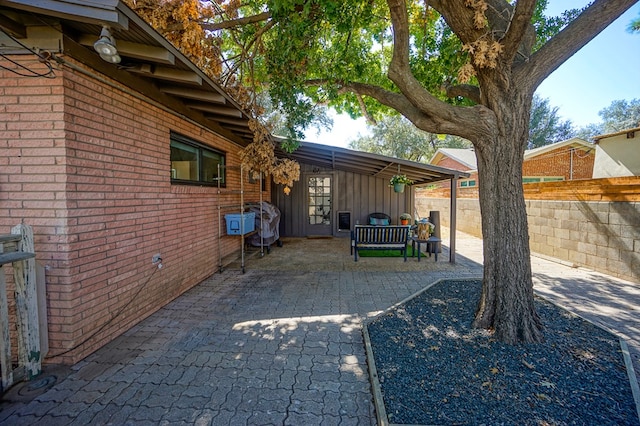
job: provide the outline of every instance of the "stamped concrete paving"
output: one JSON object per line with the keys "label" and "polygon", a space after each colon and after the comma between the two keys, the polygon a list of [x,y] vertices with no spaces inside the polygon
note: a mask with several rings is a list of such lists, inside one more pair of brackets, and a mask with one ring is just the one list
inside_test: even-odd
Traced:
{"label": "stamped concrete paving", "polygon": [[[0,424],[112,424],[315,425],[371,425],[375,422],[361,330],[363,320],[398,302],[439,278],[480,276],[481,245],[476,239],[463,236],[458,240],[459,254],[456,265],[427,258],[416,260],[365,258],[356,263],[348,255],[348,241],[343,239],[321,240],[294,239],[285,241],[284,247],[272,249],[271,254],[247,260],[247,273],[241,274],[238,265],[230,265],[223,273],[214,275],[75,366],[49,390],[29,401],[9,391],[0,407]],[[577,288],[589,288],[584,297],[588,306],[604,303],[613,304],[622,313],[640,306],[638,288],[601,275],[534,258],[537,290],[571,304],[575,299],[569,294]],[[640,340],[638,322],[631,310],[617,323],[637,345]],[[625,301],[618,301],[609,288],[625,288]],[[446,250],[440,259],[447,259]]]}

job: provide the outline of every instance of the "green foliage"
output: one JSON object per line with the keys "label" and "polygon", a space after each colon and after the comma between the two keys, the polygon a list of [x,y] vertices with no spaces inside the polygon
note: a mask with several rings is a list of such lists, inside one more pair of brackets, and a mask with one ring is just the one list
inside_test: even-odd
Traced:
{"label": "green foliage", "polygon": [[579,15],[587,7],[580,9],[571,9],[564,12],[559,16],[555,17],[548,17],[543,15],[549,0],[537,1],[536,7],[532,21],[536,32],[536,43],[534,46],[534,51],[536,51],[546,43],[550,39],[565,27]]}
{"label": "green foliage", "polygon": [[627,129],[632,128],[640,127],[640,99],[637,98],[630,101],[622,100],[616,100],[612,102],[610,106],[603,109],[599,112],[599,116],[603,119],[603,133],[613,133]]}
{"label": "green foliage", "polygon": [[629,25],[627,29],[630,33],[636,32],[640,33],[640,14],[637,18],[632,20]]}
{"label": "green foliage", "polygon": [[407,185],[411,185],[413,184],[413,180],[409,179],[406,175],[402,174],[397,174],[399,175],[393,175],[390,179],[390,185],[401,184]]}
{"label": "green foliage", "polygon": [[640,127],[640,99],[636,98],[629,101],[623,100],[615,100],[607,107],[598,112],[603,121],[599,123],[593,123],[578,130],[575,134],[579,137],[586,140],[590,140],[594,137],[599,135],[613,133],[627,129]]}
{"label": "green foliage", "polygon": [[575,136],[575,132],[570,121],[561,121],[558,112],[558,107],[551,108],[548,99],[542,99],[536,94],[533,99],[532,107],[530,115],[530,122],[528,144],[527,148],[531,149],[557,142],[569,139]]}
{"label": "green foliage", "polygon": [[407,119],[396,114],[385,117],[374,126],[369,126],[372,135],[361,137],[349,143],[350,148],[373,153],[425,163],[434,155],[437,149],[442,147],[461,148],[468,148],[472,146],[470,142],[456,136],[446,135],[436,135],[420,130]]}

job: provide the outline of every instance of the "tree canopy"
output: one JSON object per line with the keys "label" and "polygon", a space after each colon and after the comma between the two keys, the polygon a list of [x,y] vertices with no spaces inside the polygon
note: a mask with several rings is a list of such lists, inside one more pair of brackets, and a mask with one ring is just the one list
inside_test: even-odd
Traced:
{"label": "tree canopy", "polygon": [[350,142],[349,147],[353,149],[419,162],[427,163],[440,147],[468,148],[472,146],[470,142],[458,137],[447,135],[436,135],[418,129],[404,117],[397,115],[390,115],[383,118],[374,125],[369,126],[371,135],[361,137]]}

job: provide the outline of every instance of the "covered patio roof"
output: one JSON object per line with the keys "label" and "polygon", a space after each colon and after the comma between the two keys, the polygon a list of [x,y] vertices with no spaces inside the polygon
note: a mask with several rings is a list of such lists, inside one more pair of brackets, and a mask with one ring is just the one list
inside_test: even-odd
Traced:
{"label": "covered patio roof", "polygon": [[[300,142],[300,147],[292,153],[286,153],[278,146],[276,150],[278,157],[290,158],[300,162],[334,170],[341,170],[389,180],[394,174],[404,174],[410,179],[414,181],[414,185],[425,185],[444,180],[454,180],[469,177],[468,173],[407,160],[338,147],[308,142]],[[281,141],[276,138],[276,142]]]}
{"label": "covered patio roof", "polygon": [[276,153],[279,158],[290,158],[299,162],[333,170],[339,170],[386,179],[390,179],[394,174],[404,174],[409,178],[414,181],[414,185],[426,185],[440,181],[451,180],[450,229],[450,236],[449,259],[451,263],[455,263],[456,244],[456,215],[457,203],[456,199],[457,179],[469,177],[469,173],[402,159],[321,144],[306,142],[300,142],[300,147],[291,153],[286,153],[279,147],[281,139],[276,138]]}

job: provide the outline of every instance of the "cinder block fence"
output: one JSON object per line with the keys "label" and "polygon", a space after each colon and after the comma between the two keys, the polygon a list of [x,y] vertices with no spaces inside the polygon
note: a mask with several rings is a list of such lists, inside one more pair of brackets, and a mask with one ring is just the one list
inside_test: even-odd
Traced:
{"label": "cinder block fence", "polygon": [[[530,245],[532,252],[544,255],[635,282],[640,282],[640,176],[627,178],[597,179],[574,181],[535,183],[525,185],[525,195],[529,225]],[[457,203],[457,229],[478,237],[482,236],[481,221],[477,191],[473,190],[468,193],[461,189]],[[416,194],[416,207],[421,213],[439,209],[442,225],[448,226],[450,201],[447,194],[441,190],[417,189]]]}

